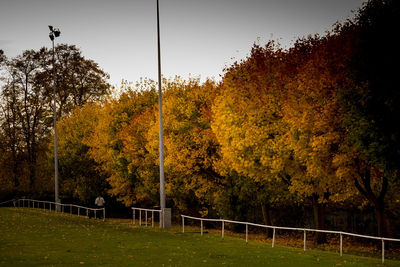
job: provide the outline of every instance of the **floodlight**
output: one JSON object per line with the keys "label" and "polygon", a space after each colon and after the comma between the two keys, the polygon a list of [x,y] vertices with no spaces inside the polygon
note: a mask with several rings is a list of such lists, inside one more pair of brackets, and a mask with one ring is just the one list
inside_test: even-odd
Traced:
{"label": "floodlight", "polygon": [[54,36],[52,32],[49,34],[50,39],[53,41],[54,40]]}
{"label": "floodlight", "polygon": [[53,26],[49,25],[48,26],[51,32],[52,30],[53,32]]}
{"label": "floodlight", "polygon": [[53,32],[54,32],[55,37],[59,37],[60,35],[60,30],[57,28],[55,28]]}

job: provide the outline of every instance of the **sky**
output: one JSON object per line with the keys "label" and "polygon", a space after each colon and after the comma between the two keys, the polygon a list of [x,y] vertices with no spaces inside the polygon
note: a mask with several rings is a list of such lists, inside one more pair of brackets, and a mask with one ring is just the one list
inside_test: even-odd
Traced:
{"label": "sky", "polygon": [[[278,40],[284,48],[289,48],[297,38],[313,34],[324,34],[337,21],[344,21],[353,17],[356,10],[362,6],[363,0],[160,0],[160,26],[162,74],[166,77],[180,76],[184,78],[200,76],[202,81],[208,77],[220,80],[224,68],[236,61],[247,57],[254,43],[263,45],[270,40]],[[61,36],[56,39],[56,43],[64,43],[76,45],[85,57],[98,63],[101,68],[110,74],[110,83],[118,87],[123,79],[134,83],[144,76],[157,81],[158,74],[157,55],[157,35],[156,0],[0,0],[0,47],[8,57],[14,57],[29,49],[38,49],[44,46],[51,47],[48,25],[52,25],[61,30]]]}

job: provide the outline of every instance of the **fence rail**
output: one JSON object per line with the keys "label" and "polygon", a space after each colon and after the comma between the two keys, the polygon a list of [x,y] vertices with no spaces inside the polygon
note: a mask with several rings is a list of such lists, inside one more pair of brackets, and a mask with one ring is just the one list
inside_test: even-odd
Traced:
{"label": "fence rail", "polygon": [[[81,209],[84,213],[83,214],[84,216],[86,212],[86,217],[89,217],[91,211],[93,214],[94,218],[97,218],[98,212],[102,210],[103,220],[106,218],[105,213],[105,208],[91,208],[73,204],[65,204],[48,201],[44,201],[31,199],[15,199],[0,203],[0,205],[10,202],[13,202],[14,207],[20,207],[39,208],[52,210],[57,211],[61,211],[62,213],[66,213],[67,207],[70,214],[78,214],[76,215],[81,216]],[[76,212],[74,213],[74,207]],[[54,209],[51,208],[54,207]]]}
{"label": "fence rail", "polygon": [[135,220],[136,212],[137,211],[139,211],[139,224],[141,227],[142,221],[142,213],[144,210],[145,216],[145,226],[147,226],[148,220],[148,213],[151,213],[151,226],[154,227],[154,213],[159,213],[159,225],[160,229],[162,227],[161,222],[161,210],[154,209],[150,209],[142,208],[132,207],[133,213],[132,224],[136,225],[136,218]]}
{"label": "fence rail", "polygon": [[224,233],[225,223],[241,224],[246,226],[246,243],[248,243],[248,226],[252,226],[273,229],[272,246],[274,248],[275,240],[275,234],[276,230],[283,230],[302,231],[304,232],[303,247],[304,251],[306,251],[306,232],[320,232],[334,234],[338,234],[340,239],[339,251],[341,257],[343,253],[343,235],[365,238],[369,239],[382,240],[382,264],[384,264],[385,245],[384,242],[387,241],[400,242],[400,239],[371,236],[338,231],[322,230],[305,228],[283,227],[266,225],[237,221],[221,219],[211,219],[195,217],[185,215],[181,215],[182,219],[182,233],[184,233],[185,225],[185,218],[195,220],[199,220],[201,229],[201,235],[203,235],[203,221],[217,222],[221,222],[221,234],[224,239]]}

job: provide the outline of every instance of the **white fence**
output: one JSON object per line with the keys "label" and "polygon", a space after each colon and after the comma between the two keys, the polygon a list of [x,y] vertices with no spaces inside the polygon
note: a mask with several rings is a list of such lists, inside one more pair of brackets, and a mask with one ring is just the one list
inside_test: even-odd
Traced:
{"label": "white fence", "polygon": [[145,226],[147,226],[148,222],[148,216],[151,212],[151,226],[154,227],[154,213],[158,213],[159,214],[158,219],[159,217],[159,225],[160,229],[162,227],[161,222],[161,210],[153,209],[148,209],[132,207],[133,213],[132,223],[135,225],[136,224],[136,220],[135,215],[136,217],[136,211],[140,212],[139,213],[139,224],[141,227],[142,221],[142,215],[143,211],[145,215],[144,218]]}
{"label": "white fence", "polygon": [[252,226],[273,229],[272,246],[274,248],[275,240],[275,235],[276,229],[283,230],[304,231],[303,248],[306,252],[306,232],[320,232],[334,234],[338,234],[340,239],[340,245],[339,249],[340,253],[340,256],[342,256],[343,248],[343,235],[372,239],[381,240],[382,244],[382,264],[384,264],[385,245],[384,242],[387,241],[400,242],[400,239],[388,238],[379,237],[362,235],[351,233],[339,231],[320,230],[314,229],[303,228],[283,227],[264,225],[247,222],[234,221],[230,220],[220,219],[211,219],[201,218],[183,215],[182,215],[182,233],[184,233],[185,225],[185,218],[195,220],[199,220],[201,224],[201,235],[203,235],[203,221],[217,222],[221,222],[222,224],[221,226],[222,238],[224,238],[224,233],[225,223],[241,224],[246,226],[246,243],[248,243],[248,226]]}
{"label": "white fence", "polygon": [[92,208],[71,204],[65,204],[48,201],[44,201],[29,199],[16,199],[12,200],[0,203],[0,204],[4,204],[9,202],[13,202],[14,207],[19,207],[38,208],[47,209],[57,211],[57,210],[63,213],[77,214],[79,216],[83,215],[87,217],[92,213],[95,219],[99,215],[97,214],[102,212],[103,220],[105,220],[105,208]]}

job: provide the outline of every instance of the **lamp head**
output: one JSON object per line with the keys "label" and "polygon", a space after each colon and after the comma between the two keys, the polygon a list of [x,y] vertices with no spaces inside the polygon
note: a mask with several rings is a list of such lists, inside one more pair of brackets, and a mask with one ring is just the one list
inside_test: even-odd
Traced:
{"label": "lamp head", "polygon": [[52,30],[53,32],[53,26],[49,25],[48,26],[51,32]]}
{"label": "lamp head", "polygon": [[60,30],[57,28],[55,28],[53,32],[54,32],[55,37],[59,37],[60,35]]}
{"label": "lamp head", "polygon": [[52,32],[49,34],[49,36],[52,42],[54,40],[54,36]]}

